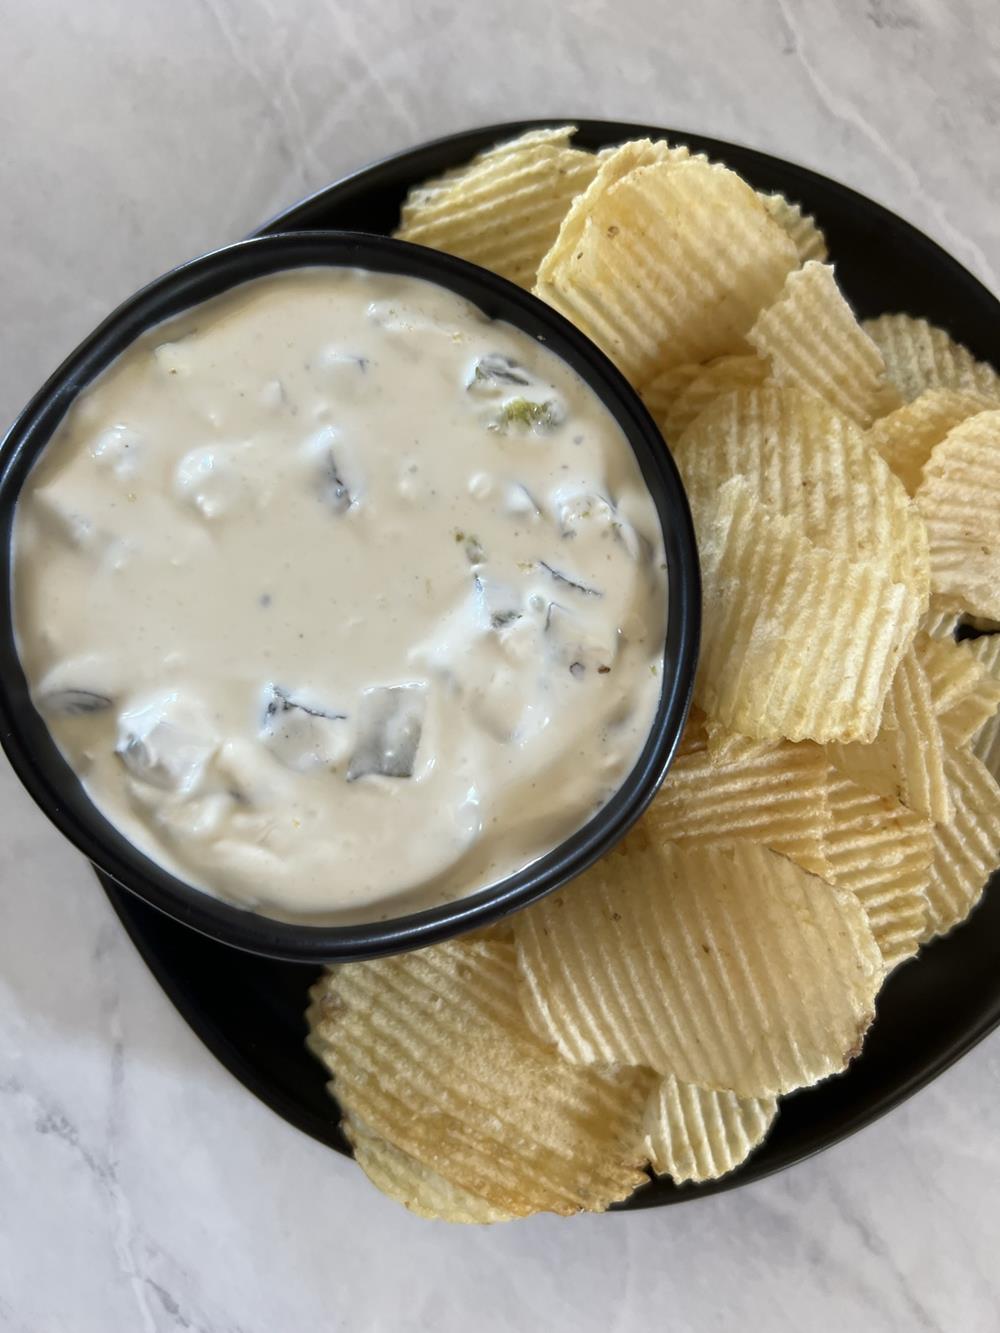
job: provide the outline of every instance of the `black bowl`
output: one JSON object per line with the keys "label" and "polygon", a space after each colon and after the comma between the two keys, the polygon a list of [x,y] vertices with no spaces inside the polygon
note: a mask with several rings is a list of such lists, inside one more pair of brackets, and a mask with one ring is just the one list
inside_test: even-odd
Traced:
{"label": "black bowl", "polygon": [[[206,255],[168,273],[122,304],[59,368],[15,422],[0,450],[0,741],[21,781],[48,817],[107,876],[164,913],[214,939],[253,953],[296,961],[340,961],[387,954],[429,944],[517,910],[567,882],[609,849],[639,816],[667,772],[687,714],[696,663],[700,614],[700,587],[694,534],[682,484],[659,432],[640,400],[609,360],[564,318],[522,289],[478,267],[428,249],[370,234],[310,231],[249,240]],[[240,283],[272,272],[309,265],[350,266],[428,279],[463,296],[490,317],[506,321],[547,344],[590,385],[619,424],[636,455],[664,531],[669,601],[662,690],[653,726],[638,761],[615,796],[582,829],[527,868],[494,885],[456,901],[386,921],[346,925],[313,925],[283,922],[215,899],[177,878],[141,853],[100,813],[57,748],[32,702],[16,649],[11,596],[11,534],[19,489],[76,396],[146,329]]]}

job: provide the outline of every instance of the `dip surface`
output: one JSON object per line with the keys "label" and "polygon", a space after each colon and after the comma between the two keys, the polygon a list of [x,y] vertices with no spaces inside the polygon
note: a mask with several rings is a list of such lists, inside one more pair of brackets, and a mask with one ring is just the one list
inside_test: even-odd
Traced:
{"label": "dip surface", "polygon": [[282,918],[327,921],[383,918],[473,892],[531,863],[585,823],[620,786],[647,740],[660,695],[667,579],[659,520],[630,446],[605,406],[566,364],[525,333],[487,318],[455,294],[419,279],[337,268],[305,268],[248,283],[145,334],[78,398],[22,490],[14,530],[14,593],[19,652],[36,701],[59,747],[104,815],[150,858],[207,892]]}

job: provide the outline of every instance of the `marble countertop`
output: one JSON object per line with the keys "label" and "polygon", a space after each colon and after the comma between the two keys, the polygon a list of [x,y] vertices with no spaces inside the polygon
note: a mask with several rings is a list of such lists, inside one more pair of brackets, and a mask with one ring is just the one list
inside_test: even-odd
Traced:
{"label": "marble countertop", "polygon": [[[185,1027],[138,959],[84,863],[42,819],[4,766],[0,776],[0,1323],[2,1333],[292,1333],[296,1330],[632,1330],[657,1325],[675,1330],[996,1330],[999,1303],[1000,1145],[996,1132],[1000,1034],[887,1119],[794,1170],[735,1193],[657,1212],[466,1230],[421,1222],[377,1194],[351,1165],[288,1127],[237,1085]],[[709,0],[682,6],[647,0],[575,0],[572,5],[495,0],[485,9],[436,1],[359,5],[340,0],[0,0],[6,66],[0,96],[0,291],[5,316],[0,371],[0,419],[8,420],[56,363],[120,298],[176,261],[244,232],[285,204],[372,158],[448,130],[515,116],[577,113],[675,124],[751,144],[820,168],[881,200],[929,232],[996,290],[1000,286],[999,27],[994,0]]]}

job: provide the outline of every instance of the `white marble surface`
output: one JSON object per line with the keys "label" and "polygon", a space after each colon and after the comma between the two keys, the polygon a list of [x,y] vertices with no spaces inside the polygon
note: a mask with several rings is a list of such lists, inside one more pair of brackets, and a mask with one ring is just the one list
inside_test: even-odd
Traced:
{"label": "white marble surface", "polygon": [[[731,1195],[655,1213],[462,1231],[418,1221],[377,1195],[349,1164],[296,1133],[245,1093],[188,1032],[138,960],[81,860],[50,829],[5,770],[0,776],[0,1326],[4,1333],[287,1333],[299,1330],[699,1330],[996,1330],[999,1326],[1000,1147],[996,1136],[1000,1038],[995,1036],[893,1116],[794,1171]],[[438,133],[508,116],[588,113],[700,128],[815,165],[884,201],[929,231],[996,289],[1000,258],[1000,17],[994,0],[616,0],[490,0],[489,5],[382,0],[0,0],[0,305],[3,311],[0,418],[9,419],[54,364],[121,296],[179,259],[243,232],[278,208],[366,160]]]}

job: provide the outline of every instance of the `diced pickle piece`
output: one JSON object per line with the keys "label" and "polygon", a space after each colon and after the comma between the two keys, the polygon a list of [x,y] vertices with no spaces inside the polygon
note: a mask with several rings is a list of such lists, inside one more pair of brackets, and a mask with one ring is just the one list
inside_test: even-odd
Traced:
{"label": "diced pickle piece", "polygon": [[509,627],[518,621],[523,614],[519,596],[508,586],[493,579],[477,574],[474,579],[474,587],[479,603],[481,621],[486,622],[492,630],[498,631]]}
{"label": "diced pickle piece", "polygon": [[118,736],[115,752],[129,772],[140,781],[164,790],[187,793],[196,787],[206,764],[216,748],[216,741],[207,722],[197,705],[179,698],[175,691],[151,698],[135,708],[123,711],[119,717]]}
{"label": "diced pickle piece", "polygon": [[245,485],[239,446],[223,444],[212,444],[191,449],[182,457],[175,470],[174,486],[176,495],[209,520],[222,517],[238,508],[246,498]]}
{"label": "diced pickle piece", "polygon": [[346,714],[317,706],[292,697],[289,692],[270,682],[265,688],[263,717],[259,735],[260,739],[281,763],[291,769],[301,772],[334,767],[345,756],[347,739]]}
{"label": "diced pickle piece", "polygon": [[368,775],[408,778],[412,776],[421,739],[426,701],[425,686],[417,684],[366,689],[362,697],[355,749],[350,761],[347,776],[349,782]]}
{"label": "diced pickle piece", "polygon": [[601,590],[583,583],[544,561],[539,560],[538,564],[549,576],[552,580],[568,588],[585,595],[597,597],[603,596]]}
{"label": "diced pickle piece", "polygon": [[346,513],[357,501],[357,486],[351,484],[350,475],[354,468],[345,466],[346,445],[337,430],[326,424],[307,438],[304,445],[304,454],[310,461],[310,467],[315,469],[316,482],[319,496],[331,511],[338,514]]}
{"label": "diced pickle piece", "polygon": [[331,449],[328,456],[322,482],[322,493],[325,501],[334,513],[344,513],[350,508],[353,502],[353,497],[340,471],[335,455]]}
{"label": "diced pickle piece", "polygon": [[611,669],[617,652],[617,644],[613,638],[606,638],[597,633],[569,608],[557,602],[549,602],[545,618],[545,634],[549,654],[578,680],[590,672],[605,674]]}
{"label": "diced pickle piece", "polygon": [[499,411],[489,424],[490,429],[499,433],[508,433],[512,427],[517,428],[524,432],[545,433],[552,431],[565,420],[565,410],[560,402],[550,398],[538,401],[525,397],[517,397],[505,401]]}
{"label": "diced pickle piece", "polygon": [[502,354],[494,353],[478,358],[474,366],[466,387],[472,393],[486,397],[495,397],[506,391],[511,386],[527,386],[533,383],[533,378],[527,370],[512,359]]}
{"label": "diced pickle piece", "polygon": [[110,708],[112,701],[108,696],[94,691],[76,688],[49,691],[40,696],[38,701],[42,710],[50,713],[77,716],[102,712]]}

